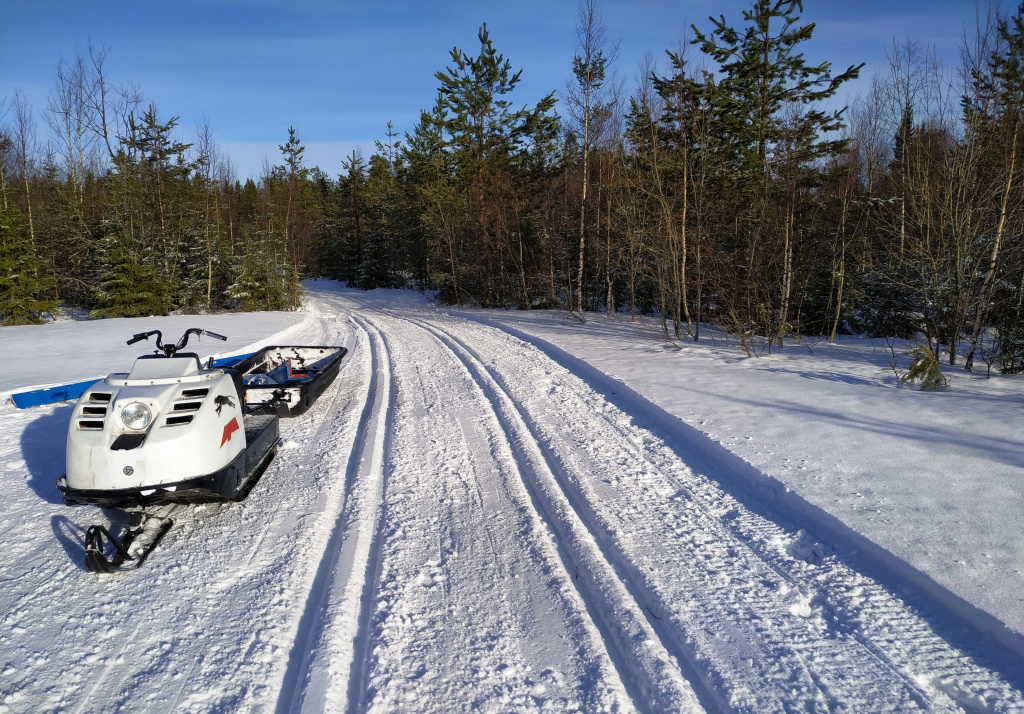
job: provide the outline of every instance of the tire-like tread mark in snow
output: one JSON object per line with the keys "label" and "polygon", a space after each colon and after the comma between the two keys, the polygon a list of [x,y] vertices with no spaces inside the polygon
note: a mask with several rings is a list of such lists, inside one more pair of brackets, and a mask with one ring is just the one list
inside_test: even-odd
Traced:
{"label": "tire-like tread mark in snow", "polygon": [[387,518],[364,699],[366,712],[461,710],[466,711],[560,711],[625,712],[636,708],[607,650],[607,643],[575,588],[551,529],[537,511],[519,473],[520,465],[489,400],[464,364],[435,336],[406,320],[372,317],[396,355],[397,401],[387,500]]}
{"label": "tire-like tread mark in snow", "polygon": [[[790,647],[794,653],[808,659],[809,667],[832,675],[833,683],[843,677],[843,662],[853,662],[855,652],[866,661],[874,659],[879,676],[902,682],[906,704],[883,696],[873,708],[964,709],[968,711],[1024,711],[1018,658],[997,646],[990,658],[989,640],[953,614],[952,620],[943,602],[919,597],[914,586],[905,591],[901,578],[892,583],[886,566],[879,575],[872,576],[872,560],[860,567],[848,551],[819,541],[803,529],[808,526],[798,513],[786,508],[775,514],[773,506],[743,501],[750,495],[732,496],[712,478],[687,478],[674,467],[686,447],[677,443],[670,433],[667,437],[677,451],[657,439],[646,438],[638,454],[688,501],[694,503],[696,515],[712,514],[709,531],[719,527],[751,551],[790,594],[801,594],[802,616],[795,622],[824,622],[827,640],[845,641],[830,654],[827,649],[808,647],[807,633],[796,632],[801,642]],[[497,328],[516,344],[525,344],[542,359],[549,357],[582,384],[584,390],[570,386],[580,401],[614,401],[619,382],[601,374],[593,385],[583,375],[596,371],[584,364],[581,374],[571,367],[579,359],[566,354],[567,365],[557,355],[563,351],[542,339],[485,319],[473,319],[481,335]],[[610,429],[628,441],[634,438],[636,421],[646,421],[651,417],[635,406],[616,405],[615,409],[594,410]],[[830,707],[843,705],[842,681],[832,686]]]}

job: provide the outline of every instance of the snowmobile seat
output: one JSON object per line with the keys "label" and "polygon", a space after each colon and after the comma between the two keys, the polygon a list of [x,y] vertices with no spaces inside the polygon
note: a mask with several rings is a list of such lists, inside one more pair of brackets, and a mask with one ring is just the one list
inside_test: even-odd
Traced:
{"label": "snowmobile seat", "polygon": [[[158,354],[148,355],[143,355],[137,358],[128,378],[134,379],[150,379],[154,377],[166,377],[174,374],[182,377],[196,374],[202,369],[202,365],[197,354],[182,352],[176,354],[174,358],[170,360],[166,357]],[[192,358],[191,362],[186,360]]]}

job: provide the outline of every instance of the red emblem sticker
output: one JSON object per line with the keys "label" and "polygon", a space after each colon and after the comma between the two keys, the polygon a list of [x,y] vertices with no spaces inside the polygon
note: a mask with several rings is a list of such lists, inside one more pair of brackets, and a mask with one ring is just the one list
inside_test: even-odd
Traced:
{"label": "red emblem sticker", "polygon": [[221,447],[230,440],[234,432],[235,432],[240,428],[236,418],[234,417],[224,426],[222,440],[220,446]]}

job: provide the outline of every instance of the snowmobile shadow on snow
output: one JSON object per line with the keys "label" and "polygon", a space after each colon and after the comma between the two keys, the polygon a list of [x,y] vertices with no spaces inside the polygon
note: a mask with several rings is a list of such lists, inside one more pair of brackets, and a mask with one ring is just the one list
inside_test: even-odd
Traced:
{"label": "snowmobile shadow on snow", "polygon": [[[60,493],[53,480],[53,474],[64,467],[66,456],[66,435],[75,405],[69,404],[57,408],[30,423],[22,433],[21,448],[29,475],[27,485],[45,502],[57,505],[63,505]],[[82,544],[87,530],[64,515],[53,515],[50,520],[55,539],[79,570],[85,570],[84,559],[85,550]],[[103,512],[111,523],[110,528],[119,528],[128,522],[127,514],[106,508]]]}
{"label": "snowmobile shadow on snow", "polygon": [[75,405],[70,404],[65,406],[61,406],[31,422],[25,429],[21,438],[21,449],[30,477],[26,483],[40,498],[48,503],[58,505],[62,504],[61,495],[54,482],[53,474],[62,472],[65,462],[67,433]]}
{"label": "snowmobile shadow on snow", "polygon": [[84,556],[85,552],[82,543],[86,534],[86,530],[63,515],[53,515],[50,520],[51,525],[55,538],[67,555],[70,561],[76,565],[77,569],[84,571],[85,567]]}

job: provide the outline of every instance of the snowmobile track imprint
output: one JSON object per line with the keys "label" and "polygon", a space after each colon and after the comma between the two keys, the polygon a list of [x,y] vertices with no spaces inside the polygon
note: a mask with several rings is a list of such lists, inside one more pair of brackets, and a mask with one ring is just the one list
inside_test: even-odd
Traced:
{"label": "snowmobile track imprint", "polygon": [[486,398],[516,458],[523,484],[530,495],[535,511],[555,533],[566,576],[580,594],[616,665],[622,671],[624,684],[631,689],[634,706],[641,711],[674,711],[699,710],[698,699],[684,673],[679,670],[677,658],[665,649],[665,642],[652,621],[650,610],[629,588],[629,579],[619,577],[613,562],[602,552],[600,541],[580,516],[580,511],[561,487],[541,444],[518,405],[494,377],[484,362],[466,345],[447,331],[419,320],[404,318],[436,337],[465,368]]}
{"label": "snowmobile track imprint", "polygon": [[[307,412],[282,424],[278,454],[245,502],[174,509],[175,526],[143,570],[132,576],[90,577],[80,566],[78,542],[98,510],[65,511],[52,484],[71,410],[64,405],[7,413],[4,499],[6,546],[0,656],[0,714],[129,710],[268,713],[317,712],[430,714],[435,711],[736,712],[1024,712],[1024,675],[1014,660],[912,587],[803,512],[763,492],[711,437],[679,428],[675,415],[559,345],[562,334],[517,329],[536,322],[516,315],[440,309],[405,295],[326,288],[311,289],[300,322],[250,334],[238,350],[285,342],[347,345],[349,352],[334,383]],[[53,533],[21,538],[24,525],[48,519]],[[685,399],[702,400],[708,392],[669,380]]]}

